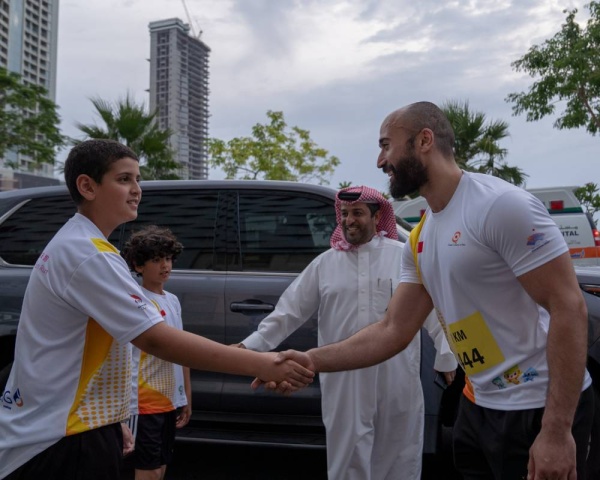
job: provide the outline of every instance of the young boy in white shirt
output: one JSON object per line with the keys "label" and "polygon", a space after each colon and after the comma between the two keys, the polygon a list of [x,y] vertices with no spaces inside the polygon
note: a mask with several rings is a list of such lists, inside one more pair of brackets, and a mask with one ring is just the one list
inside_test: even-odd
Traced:
{"label": "young boy in white shirt", "polygon": [[[14,363],[0,402],[0,477],[12,480],[84,478],[88,480],[119,478],[124,450],[124,431],[121,423],[129,417],[131,389],[131,343],[140,349],[165,360],[197,369],[242,375],[280,382],[285,380],[298,387],[311,382],[314,373],[294,362],[275,364],[275,353],[267,354],[232,348],[167,325],[132,277],[125,261],[107,239],[116,227],[136,218],[141,196],[139,159],[131,149],[115,141],[104,139],[82,141],[71,150],[65,163],[65,180],[78,211],[53,237],[33,268],[25,294],[16,339]],[[126,437],[126,450],[131,439]]]}

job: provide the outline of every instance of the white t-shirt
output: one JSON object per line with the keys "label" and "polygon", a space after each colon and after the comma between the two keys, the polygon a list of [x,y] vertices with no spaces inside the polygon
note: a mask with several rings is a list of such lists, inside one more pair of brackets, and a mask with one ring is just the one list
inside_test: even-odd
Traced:
{"label": "white t-shirt", "polygon": [[[449,341],[468,377],[465,393],[472,401],[484,407],[503,410],[515,410],[541,407],[545,405],[548,380],[546,353],[549,313],[532,300],[516,278],[569,251],[560,231],[541,202],[524,190],[492,176],[465,172],[451,200],[441,212],[433,213],[428,208],[418,241],[409,241],[414,248],[404,249],[401,281],[424,284],[446,326]],[[586,371],[584,389],[592,382]],[[415,266],[415,255],[419,266],[419,273]]]}
{"label": "white t-shirt", "polygon": [[[179,407],[187,405],[187,400],[184,383],[183,369],[180,365],[171,363],[142,351],[134,346],[133,351],[131,414],[152,414],[168,412],[174,410]],[[180,303],[177,297],[171,293],[166,291],[161,295],[148,290],[142,287],[142,291],[161,315],[167,324],[175,328],[183,329]]]}
{"label": "white t-shirt", "polygon": [[14,364],[1,400],[0,417],[0,479],[64,437],[121,421],[129,417],[131,385],[131,340],[162,320],[156,309],[148,302],[119,253],[88,218],[76,213],[57,233],[36,262],[25,293],[16,339]]}

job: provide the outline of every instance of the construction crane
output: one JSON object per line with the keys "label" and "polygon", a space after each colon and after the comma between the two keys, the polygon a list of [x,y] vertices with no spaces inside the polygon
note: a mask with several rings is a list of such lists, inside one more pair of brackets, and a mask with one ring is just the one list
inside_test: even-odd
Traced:
{"label": "construction crane", "polygon": [[192,34],[194,38],[200,39],[200,38],[202,34],[202,30],[199,30],[198,34],[196,34],[192,19],[188,10],[185,0],[182,0],[182,2],[191,30]]}

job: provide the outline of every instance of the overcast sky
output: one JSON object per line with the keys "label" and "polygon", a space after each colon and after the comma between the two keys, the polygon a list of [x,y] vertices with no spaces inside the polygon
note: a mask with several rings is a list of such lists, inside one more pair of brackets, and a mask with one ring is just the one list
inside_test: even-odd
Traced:
{"label": "overcast sky", "polygon": [[[484,112],[488,119],[508,121],[510,136],[502,144],[508,151],[507,164],[520,167],[528,174],[527,187],[581,185],[590,181],[600,184],[599,139],[582,130],[557,130],[552,127],[555,117],[528,124],[523,116],[515,117],[505,99],[508,93],[526,91],[533,80],[525,74],[514,72],[509,64],[559,31],[566,17],[564,9],[578,8],[577,20],[584,22],[588,18],[587,1],[573,0],[243,0],[186,0],[193,27],[211,49],[210,62],[209,135],[226,141],[239,136],[249,136],[255,123],[267,123],[267,110],[283,111],[288,125],[310,130],[313,141],[342,160],[329,184],[335,188],[342,181],[368,185],[387,192],[387,177],[376,168],[379,127],[384,117],[392,110],[415,101],[428,100],[440,105],[447,101],[468,101],[472,110]],[[97,123],[89,98],[97,96],[114,102],[129,93],[148,105],[150,43],[148,25],[151,21],[177,17],[189,23],[182,0],[61,0],[59,15],[58,76],[57,100],[64,134],[80,138],[75,122]],[[211,171],[210,178],[224,178],[219,171]]]}

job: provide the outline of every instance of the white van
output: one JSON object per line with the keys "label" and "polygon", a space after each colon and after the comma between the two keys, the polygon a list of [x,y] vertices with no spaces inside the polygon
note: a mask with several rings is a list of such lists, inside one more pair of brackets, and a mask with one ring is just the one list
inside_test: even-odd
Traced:
{"label": "white van", "polygon": [[[529,189],[527,190],[541,200],[560,229],[568,245],[573,263],[579,265],[600,265],[600,234],[591,217],[582,207],[572,191],[578,187],[550,187]],[[392,201],[394,209],[396,215],[414,226],[419,222],[427,207],[426,201],[422,196],[414,199],[402,201]]]}
{"label": "white van", "polygon": [[573,192],[578,187],[550,187],[529,189],[527,190],[542,201],[559,227],[569,247],[573,263],[579,265],[600,265],[600,234],[591,217],[583,208]]}

